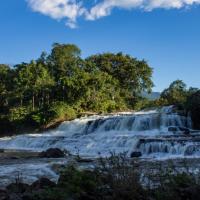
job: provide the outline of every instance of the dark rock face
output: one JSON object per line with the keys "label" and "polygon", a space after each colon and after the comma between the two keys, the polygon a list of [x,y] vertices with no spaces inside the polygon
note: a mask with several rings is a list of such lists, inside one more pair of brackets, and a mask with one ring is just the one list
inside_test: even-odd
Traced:
{"label": "dark rock face", "polygon": [[132,158],[137,158],[142,156],[142,153],[140,152],[132,152],[130,156]]}
{"label": "dark rock face", "polygon": [[179,194],[182,200],[183,199],[187,199],[196,200],[200,199],[199,195],[200,189],[200,187],[198,186],[190,186],[190,187],[179,189]]}
{"label": "dark rock face", "polygon": [[65,155],[63,151],[58,148],[49,148],[51,149],[47,149],[47,150],[40,153],[39,156],[39,157],[44,158],[61,158],[65,157]]}
{"label": "dark rock face", "polygon": [[189,135],[190,134],[190,130],[188,128],[180,127],[179,128],[181,132],[182,130],[185,135]]}
{"label": "dark rock face", "polygon": [[93,160],[88,158],[77,158],[76,161],[80,163],[89,163],[93,162]]}
{"label": "dark rock face", "polygon": [[53,187],[57,186],[56,185],[55,183],[51,181],[47,178],[40,178],[40,179],[34,182],[31,186],[31,187],[33,190],[37,190],[44,189],[48,187],[48,188]]}
{"label": "dark rock face", "polygon": [[0,153],[4,153],[4,149],[0,149]]}
{"label": "dark rock face", "polygon": [[[56,183],[55,183],[51,181],[47,178],[40,178],[40,179],[36,181],[31,185],[26,184],[21,182],[9,184],[4,191],[0,189],[0,200],[36,200],[35,195],[39,195],[43,193],[46,189],[48,189],[56,187]],[[45,196],[44,198],[41,199],[45,199]]]}
{"label": "dark rock face", "polygon": [[178,128],[176,127],[169,127],[168,130],[170,132],[177,132],[178,130]]}
{"label": "dark rock face", "polygon": [[169,127],[168,130],[170,132],[176,132],[180,131],[184,133],[182,134],[189,135],[190,133],[190,129],[183,127]]}
{"label": "dark rock face", "polygon": [[26,192],[30,190],[30,186],[28,184],[22,183],[12,183],[6,187],[6,190],[10,193],[22,193]]}
{"label": "dark rock face", "polygon": [[0,200],[8,200],[9,197],[8,196],[7,191],[3,190],[0,190]]}

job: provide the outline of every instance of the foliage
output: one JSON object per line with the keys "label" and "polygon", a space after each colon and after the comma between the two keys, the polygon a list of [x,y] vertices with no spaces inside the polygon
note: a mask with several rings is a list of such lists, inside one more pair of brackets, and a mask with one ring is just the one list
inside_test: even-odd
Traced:
{"label": "foliage", "polygon": [[132,58],[131,56],[120,53],[115,54],[109,53],[104,53],[106,54],[101,54],[92,56],[88,58],[87,57],[87,62],[93,63],[94,67],[98,69],[109,74],[110,75],[114,78],[118,80],[120,84],[120,86],[124,91],[125,92],[129,92],[135,94],[145,90],[150,91],[153,85],[151,78],[152,74],[152,70],[144,60],[140,61],[139,62],[136,58]]}
{"label": "foliage", "polygon": [[26,117],[30,112],[29,112],[27,107],[15,107],[10,109],[9,118],[10,121],[21,121],[25,119]]}
{"label": "foliage", "polygon": [[55,102],[49,106],[49,111],[48,109],[49,116],[49,120],[57,119],[68,120],[74,119],[76,117],[76,113],[74,109],[65,103],[63,102]]}
{"label": "foliage", "polygon": [[199,199],[200,184],[192,174],[187,174],[189,173],[181,172],[183,173],[173,174],[168,174],[166,178],[160,187],[159,187],[153,191],[153,195],[156,200],[172,200],[170,199],[183,200],[187,199],[190,200],[195,200]]}
{"label": "foliage", "polygon": [[138,93],[142,91],[150,90],[153,85],[151,80],[152,70],[144,60],[141,61],[128,55],[125,55],[121,53],[115,54],[110,53],[94,55],[86,59],[80,58],[81,51],[76,45],[70,44],[61,44],[55,43],[49,55],[43,52],[39,58],[28,63],[22,63],[17,65],[12,68],[6,65],[0,65],[0,112],[13,126],[30,126],[39,128],[47,124],[52,121],[65,120],[73,119],[78,112],[86,111],[105,112],[109,112],[135,108],[138,101]]}
{"label": "foliage", "polygon": [[165,89],[161,94],[161,98],[167,100],[168,104],[171,105],[183,105],[185,103],[187,96],[187,92],[186,85],[183,81],[179,80],[175,80],[177,81],[172,82],[169,87],[170,88]]}
{"label": "foliage", "polygon": [[200,90],[199,90],[195,92],[190,95],[187,100],[187,108],[191,115],[194,127],[194,128],[199,129],[200,129]]}

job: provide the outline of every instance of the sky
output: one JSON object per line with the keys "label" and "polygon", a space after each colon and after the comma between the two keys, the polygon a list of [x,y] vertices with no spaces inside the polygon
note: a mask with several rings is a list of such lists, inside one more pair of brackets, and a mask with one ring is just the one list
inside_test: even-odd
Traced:
{"label": "sky", "polygon": [[169,85],[173,81],[177,79],[181,79],[189,86],[200,88],[200,0],[1,0],[0,5],[0,63],[13,64],[24,62],[28,62],[32,59],[37,59],[40,55],[42,51],[50,52],[52,44],[56,42],[61,43],[72,43],[77,45],[82,51],[82,57],[86,57],[93,54],[108,52],[123,52],[139,59],[145,59],[154,70],[153,79],[155,86],[153,91],[161,91]]}

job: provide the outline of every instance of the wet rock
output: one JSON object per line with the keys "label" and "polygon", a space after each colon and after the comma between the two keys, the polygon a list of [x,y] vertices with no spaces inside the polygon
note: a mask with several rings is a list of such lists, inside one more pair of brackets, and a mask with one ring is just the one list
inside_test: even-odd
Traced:
{"label": "wet rock", "polygon": [[9,197],[6,191],[5,190],[1,190],[0,188],[0,200],[9,200]]}
{"label": "wet rock", "polygon": [[142,156],[142,153],[140,152],[132,152],[130,156],[132,158],[137,158]]}
{"label": "wet rock", "polygon": [[4,149],[0,149],[0,153],[4,153]]}
{"label": "wet rock", "polygon": [[183,199],[192,199],[197,200],[199,199],[200,187],[200,186],[196,185],[198,186],[193,185],[195,186],[190,186],[186,188],[183,188],[179,189],[179,194],[182,200]]}
{"label": "wet rock", "polygon": [[93,160],[89,158],[80,158],[80,157],[76,159],[77,162],[82,163],[89,163],[93,162]]}
{"label": "wet rock", "polygon": [[178,130],[178,128],[176,127],[168,127],[168,131],[171,132],[177,132]]}
{"label": "wet rock", "polygon": [[190,129],[183,127],[179,127],[179,130],[183,132],[185,135],[189,135],[190,133]]}
{"label": "wet rock", "polygon": [[22,200],[34,200],[35,198],[34,199],[33,194],[29,193],[31,194],[25,194],[22,196]]}
{"label": "wet rock", "polygon": [[9,194],[10,193],[22,193],[26,192],[30,190],[30,186],[28,184],[22,183],[12,183],[10,184],[6,187],[6,188]]}
{"label": "wet rock", "polygon": [[40,153],[39,156],[39,157],[44,158],[61,158],[65,157],[65,153],[61,150],[58,148],[49,148],[51,149],[47,149],[47,150]]}
{"label": "wet rock", "polygon": [[40,179],[34,182],[31,186],[32,190],[38,190],[42,189],[55,187],[57,185],[55,183],[51,181],[47,178],[40,178]]}
{"label": "wet rock", "polygon": [[10,194],[9,195],[9,199],[7,200],[22,200],[22,199],[21,195],[14,193]]}

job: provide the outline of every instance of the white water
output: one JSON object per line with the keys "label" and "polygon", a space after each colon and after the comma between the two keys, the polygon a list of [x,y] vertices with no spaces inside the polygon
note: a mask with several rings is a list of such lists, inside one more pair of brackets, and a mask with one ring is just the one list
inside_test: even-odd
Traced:
{"label": "white water", "polygon": [[[103,156],[108,156],[112,152],[118,153],[122,152],[126,152],[130,155],[133,151],[140,151],[144,157],[156,158],[165,157],[170,158],[168,157],[200,156],[200,142],[184,141],[171,141],[165,140],[166,137],[174,137],[174,133],[168,131],[168,127],[182,127],[191,128],[191,121],[189,117],[187,118],[172,112],[172,106],[168,107],[165,107],[159,110],[152,110],[133,113],[121,113],[105,116],[96,116],[86,117],[72,121],[63,123],[55,130],[39,134],[28,134],[0,139],[0,149],[15,149],[20,150],[41,151],[50,148],[54,148],[56,147],[70,151],[73,154],[77,154],[84,156],[96,157],[100,154]],[[150,139],[164,139],[159,141],[145,141],[141,142],[141,139]],[[175,134],[183,137],[183,132],[179,131]]]}

